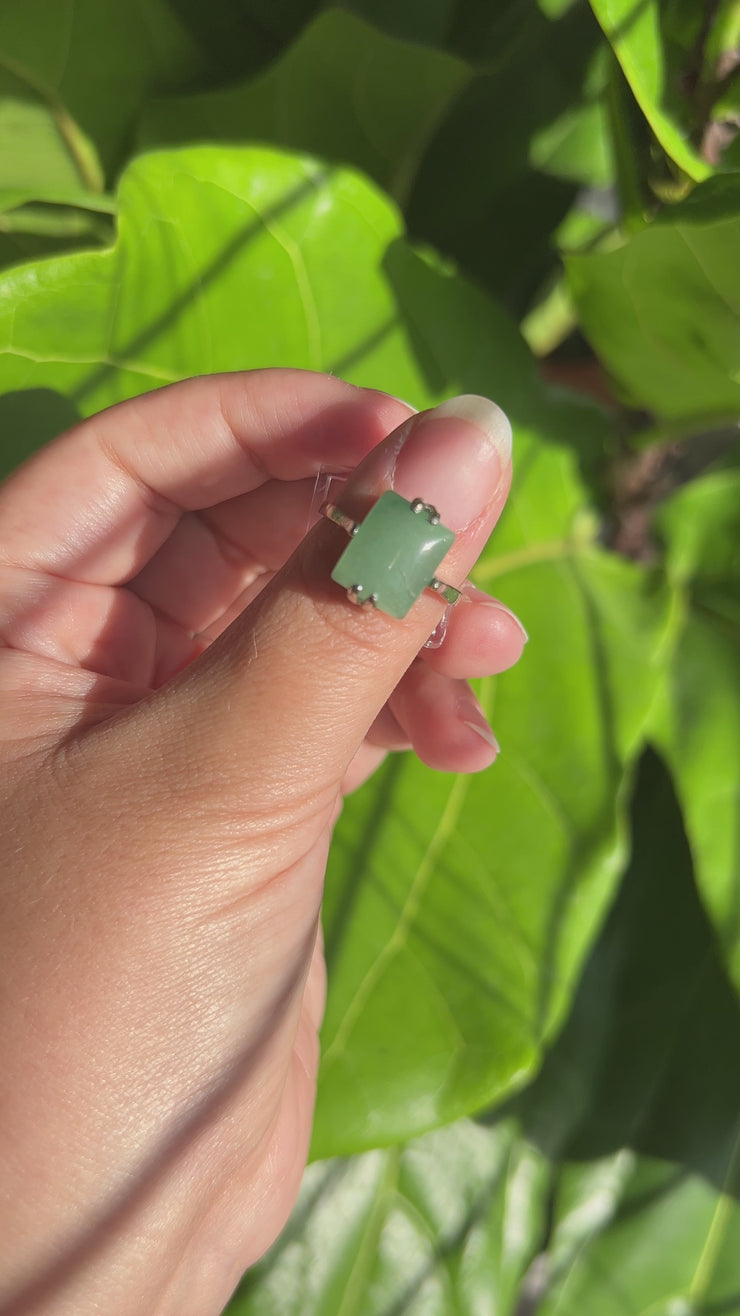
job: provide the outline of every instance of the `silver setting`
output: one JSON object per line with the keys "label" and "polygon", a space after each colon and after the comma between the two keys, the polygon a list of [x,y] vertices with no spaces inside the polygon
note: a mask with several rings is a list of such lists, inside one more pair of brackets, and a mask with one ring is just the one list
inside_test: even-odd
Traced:
{"label": "silver setting", "polygon": [[342,512],[333,504],[329,502],[325,502],[320,509],[320,514],[330,520],[344,529],[351,538],[358,532],[360,524]]}
{"label": "silver setting", "polygon": [[456,588],[441,581],[435,577],[427,588],[443,598],[448,605],[453,606],[458,602],[461,596],[461,590]]}
{"label": "silver setting", "polygon": [[353,605],[361,607],[375,607],[377,602],[377,595],[373,593],[363,597],[365,587],[361,584],[355,584],[347,589],[347,597]]}
{"label": "silver setting", "polygon": [[438,525],[441,519],[440,514],[434,506],[418,498],[411,501],[410,506],[413,513],[417,515],[426,512],[429,524],[434,525]]}

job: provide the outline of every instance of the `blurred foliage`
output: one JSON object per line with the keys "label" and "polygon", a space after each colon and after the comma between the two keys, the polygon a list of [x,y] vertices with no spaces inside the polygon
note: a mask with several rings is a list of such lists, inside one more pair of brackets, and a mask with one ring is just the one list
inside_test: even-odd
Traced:
{"label": "blurred foliage", "polygon": [[346,0],[5,0],[0,14],[0,461],[5,472],[76,418],[188,374],[280,364],[330,371],[428,407],[461,390],[491,394],[509,411],[516,439],[512,500],[476,572],[523,616],[532,639],[520,665],[481,690],[504,746],[494,769],[475,780],[435,775],[411,759],[395,759],[349,804],[339,825],[326,886],[325,931],[330,978],[312,1164],[292,1224],[234,1298],[233,1313],[398,1316],[459,1312],[495,1316],[691,1316],[740,1313],[740,485],[736,439],[740,408],[740,6],[728,0]]}

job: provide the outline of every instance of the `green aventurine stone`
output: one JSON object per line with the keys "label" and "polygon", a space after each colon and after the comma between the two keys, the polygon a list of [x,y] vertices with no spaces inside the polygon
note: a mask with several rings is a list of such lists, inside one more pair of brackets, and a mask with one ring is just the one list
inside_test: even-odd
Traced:
{"label": "green aventurine stone", "polygon": [[455,534],[441,524],[431,525],[426,507],[415,513],[410,503],[391,490],[382,495],[362,522],[332,571],[332,579],[347,589],[356,587],[359,602],[375,594],[377,608],[394,617],[403,618],[434,577],[437,568],[454,541]]}

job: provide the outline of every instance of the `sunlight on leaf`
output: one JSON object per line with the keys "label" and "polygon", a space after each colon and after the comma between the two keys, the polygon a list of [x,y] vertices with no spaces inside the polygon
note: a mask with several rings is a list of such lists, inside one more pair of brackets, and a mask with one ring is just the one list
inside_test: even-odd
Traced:
{"label": "sunlight on leaf", "polygon": [[687,201],[613,251],[566,258],[570,287],[584,331],[632,403],[646,407],[665,418],[682,418],[686,427],[708,428],[715,417],[740,416],[740,219],[736,213],[740,190],[737,179],[726,179],[718,190],[712,181],[694,191]]}
{"label": "sunlight on leaf", "polygon": [[[662,147],[671,159],[695,181],[708,177],[712,170],[690,143],[688,127],[688,107],[682,103],[680,86],[682,70],[675,62],[678,52],[686,56],[697,27],[700,9],[692,0],[685,0],[673,5],[667,21],[679,19],[677,30],[665,33],[666,7],[657,0],[591,0],[592,7],[613,48],[636,99]],[[678,36],[686,42],[682,47]]]}
{"label": "sunlight on leaf", "polygon": [[[229,89],[194,97],[165,100],[155,103],[144,117],[141,136],[144,146],[169,145],[190,141],[248,141],[278,144],[362,168],[398,200],[406,198],[428,139],[454,97],[471,78],[471,68],[451,55],[391,38],[351,14],[333,10],[316,17],[284,55],[261,76]],[[346,108],[338,115],[338,103]]]}
{"label": "sunlight on leaf", "polygon": [[464,1121],[399,1148],[310,1166],[296,1211],[286,1231],[268,1256],[250,1273],[229,1309],[229,1316],[408,1316],[448,1316],[452,1312],[495,1312],[497,1316],[515,1316],[519,1286],[544,1228],[548,1168],[545,1159],[518,1137],[514,1123],[486,1129]]}
{"label": "sunlight on leaf", "polygon": [[668,570],[680,594],[681,610],[664,698],[656,710],[656,735],[675,777],[696,862],[699,887],[715,924],[736,986],[740,992],[740,806],[740,574],[740,472],[731,470],[704,477],[678,492],[661,512],[659,526],[668,544]]}

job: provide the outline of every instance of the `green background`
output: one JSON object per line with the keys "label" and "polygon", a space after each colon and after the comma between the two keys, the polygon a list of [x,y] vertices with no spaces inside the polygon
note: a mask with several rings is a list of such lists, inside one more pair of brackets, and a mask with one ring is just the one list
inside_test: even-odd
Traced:
{"label": "green background", "polygon": [[740,409],[740,99],[737,0],[701,6],[693,0],[369,0],[337,6],[297,0],[7,0],[0,12],[0,461],[4,473],[75,419],[189,374],[281,364],[331,372],[426,407],[462,391],[489,394],[508,411],[515,435],[512,499],[477,568],[476,580],[518,611],[532,637],[520,665],[480,689],[503,749],[493,769],[473,779],[432,773],[409,756],[392,759],[345,809],[332,851],[324,913],[329,983],[312,1159],[295,1216],[271,1252],[245,1279],[229,1310],[248,1316],[413,1316],[453,1312],[480,1316],[692,1316],[740,1312],[740,473],[736,440]]}

